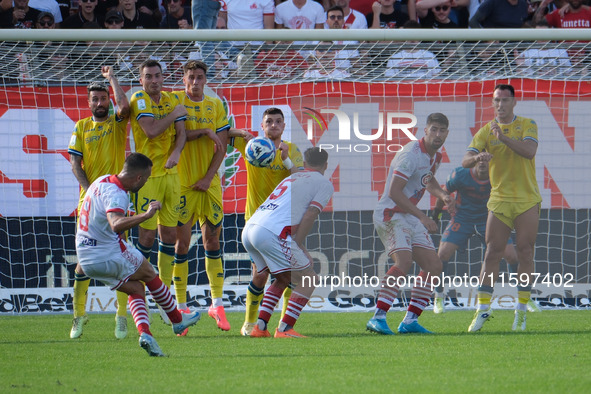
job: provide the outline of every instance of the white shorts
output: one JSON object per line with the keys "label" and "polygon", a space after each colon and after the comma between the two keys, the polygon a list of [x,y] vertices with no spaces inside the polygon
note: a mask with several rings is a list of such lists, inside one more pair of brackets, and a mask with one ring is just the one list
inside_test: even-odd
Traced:
{"label": "white shorts", "polygon": [[285,239],[281,238],[267,229],[256,224],[251,224],[247,223],[244,228],[242,234],[242,240],[243,244],[256,266],[258,272],[262,272],[267,269],[273,274],[291,271],[297,271],[302,270],[310,266],[311,262],[305,254],[289,236]]}
{"label": "white shorts", "polygon": [[434,244],[428,231],[418,218],[410,214],[402,213],[394,213],[390,221],[386,222],[379,220],[374,217],[374,225],[388,255],[391,255],[392,253],[405,250],[410,251],[415,247],[421,247],[426,249],[435,250]]}
{"label": "white shorts", "polygon": [[117,289],[129,280],[129,277],[133,275],[140,267],[144,259],[144,257],[139,250],[125,242],[127,249],[122,253],[119,249],[111,255],[109,260],[99,262],[81,263],[81,268],[88,277],[99,281],[109,286],[113,290]]}

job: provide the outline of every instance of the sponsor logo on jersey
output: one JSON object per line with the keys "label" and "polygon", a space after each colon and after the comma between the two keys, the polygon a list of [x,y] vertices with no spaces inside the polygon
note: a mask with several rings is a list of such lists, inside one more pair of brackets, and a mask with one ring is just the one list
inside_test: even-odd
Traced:
{"label": "sponsor logo on jersey", "polygon": [[79,245],[92,246],[92,247],[97,246],[97,242],[95,239],[89,238],[83,236],[79,236],[78,239],[78,241]]}
{"label": "sponsor logo on jersey", "polygon": [[424,174],[421,178],[421,185],[424,187],[426,187],[433,177],[433,174],[430,170],[428,173]]}
{"label": "sponsor logo on jersey", "polygon": [[270,211],[274,210],[278,208],[278,205],[274,203],[266,203],[268,204],[260,205],[262,206],[258,209],[262,210],[260,211],[265,210],[270,210]]}

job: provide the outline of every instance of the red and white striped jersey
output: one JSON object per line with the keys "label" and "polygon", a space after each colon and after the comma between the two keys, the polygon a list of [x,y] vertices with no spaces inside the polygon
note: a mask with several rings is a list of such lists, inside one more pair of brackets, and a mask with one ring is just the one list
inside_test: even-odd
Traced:
{"label": "red and white striped jersey", "polygon": [[317,207],[321,212],[333,195],[334,189],[332,183],[320,173],[316,171],[303,171],[291,175],[283,180],[274,190],[249,220],[249,223],[254,223],[267,229],[275,234],[284,238],[291,233],[291,226],[298,225],[307,209],[311,206]]}
{"label": "red and white striped jersey", "polygon": [[76,248],[80,264],[105,261],[114,250],[124,250],[125,246],[120,235],[114,232],[108,223],[107,216],[108,212],[119,212],[126,215],[130,204],[128,193],[124,190],[120,182],[115,175],[104,175],[91,184],[87,192],[80,211],[76,237]]}
{"label": "red and white striped jersey", "polygon": [[404,195],[409,198],[412,203],[417,205],[424,194],[427,185],[433,177],[440,164],[442,156],[438,151],[433,158],[426,151],[424,139],[415,141],[412,141],[404,146],[402,151],[398,152],[391,163],[384,191],[374,211],[374,219],[381,221],[389,221],[393,214],[397,212],[403,212],[389,196],[389,191],[394,177],[399,177],[408,181],[403,190]]}

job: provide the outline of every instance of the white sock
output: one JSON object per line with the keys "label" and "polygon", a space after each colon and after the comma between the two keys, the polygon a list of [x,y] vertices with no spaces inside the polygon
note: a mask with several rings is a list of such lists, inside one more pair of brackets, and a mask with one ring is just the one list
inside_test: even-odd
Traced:
{"label": "white sock", "polygon": [[418,320],[418,316],[417,314],[413,312],[407,311],[407,312],[404,318],[403,323],[408,324],[413,322],[414,321]]}
{"label": "white sock", "polygon": [[278,327],[278,331],[281,332],[283,332],[287,330],[288,326],[286,323],[282,322],[281,321]]}
{"label": "white sock", "polygon": [[212,301],[212,306],[215,308],[220,307],[218,306],[223,306],[222,298],[214,298]]}

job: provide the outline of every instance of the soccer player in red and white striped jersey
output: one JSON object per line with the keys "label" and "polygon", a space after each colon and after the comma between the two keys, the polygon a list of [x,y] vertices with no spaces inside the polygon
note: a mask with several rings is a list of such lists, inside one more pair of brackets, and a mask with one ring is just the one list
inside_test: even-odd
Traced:
{"label": "soccer player in red and white striped jersey", "polygon": [[436,252],[430,234],[438,230],[437,224],[416,206],[426,191],[444,201],[450,213],[455,212],[455,203],[448,193],[443,190],[434,176],[441,160],[441,155],[438,151],[445,141],[449,132],[449,122],[446,116],[440,113],[432,113],[427,118],[424,137],[417,141],[412,141],[404,146],[403,150],[397,153],[391,164],[384,192],[374,212],[374,224],[388,254],[394,263],[383,278],[382,285],[376,304],[376,311],[373,318],[369,320],[366,327],[370,331],[386,335],[394,335],[386,321],[386,314],[398,296],[399,288],[410,269],[414,260],[422,268],[416,280],[410,282],[414,285],[406,316],[398,328],[398,333],[431,333],[418,323],[418,318],[429,303],[433,289],[431,285],[431,277],[440,275],[443,266]]}
{"label": "soccer player in red and white striped jersey", "polygon": [[[254,262],[258,272],[270,271],[276,279],[265,292],[260,308],[257,322],[251,333],[251,337],[271,337],[267,325],[278,302],[290,282],[294,287],[288,303],[286,312],[275,332],[275,337],[304,337],[293,329],[301,311],[307,303],[314,290],[314,279],[316,275],[312,266],[312,259],[305,246],[305,240],[317,217],[332,197],[334,189],[330,181],[323,176],[327,166],[328,153],[317,148],[309,148],[305,153],[305,170],[291,175],[280,183],[245,225],[242,235],[243,244]],[[307,277],[306,282],[301,279]]]}
{"label": "soccer player in red and white striped jersey", "polygon": [[168,288],[156,274],[152,266],[140,251],[126,241],[122,234],[126,231],[153,217],[162,206],[159,201],[151,201],[144,212],[130,217],[125,216],[129,206],[129,192],[136,193],[144,186],[151,174],[153,162],[146,156],[139,153],[133,153],[125,160],[122,171],[115,175],[104,175],[91,184],[87,192],[80,212],[76,235],[76,250],[80,266],[86,275],[102,282],[110,287],[128,294],[130,310],[140,335],[138,344],[152,356],[164,356],[150,330],[149,316],[146,306],[144,284],[149,290],[154,300],[165,312],[172,323],[174,333],[179,334],[199,320],[200,314],[196,312],[189,314],[181,314]]}

